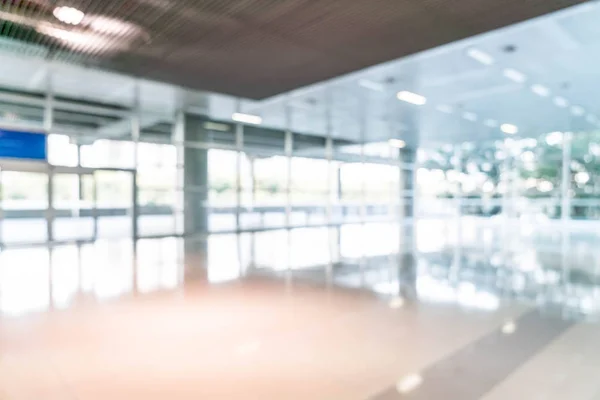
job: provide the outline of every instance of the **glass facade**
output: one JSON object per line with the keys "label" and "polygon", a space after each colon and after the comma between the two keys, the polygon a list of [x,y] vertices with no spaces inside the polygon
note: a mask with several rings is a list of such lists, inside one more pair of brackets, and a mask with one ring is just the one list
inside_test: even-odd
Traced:
{"label": "glass facade", "polygon": [[403,196],[401,188],[412,180],[412,164],[404,166],[401,151],[384,141],[371,143],[314,132],[327,127],[303,127],[296,117],[307,112],[287,106],[288,122],[256,125],[232,122],[230,113],[225,119],[223,102],[246,108],[247,101],[211,94],[211,104],[199,109],[206,95],[157,83],[72,66],[50,65],[43,79],[48,83],[33,91],[26,81],[0,88],[0,127],[47,133],[48,163],[0,160],[0,246],[9,246],[69,242],[170,237],[202,237],[206,234],[256,232],[290,228],[331,227],[354,224],[412,221],[412,214],[404,215],[403,203],[412,202],[412,195]]}

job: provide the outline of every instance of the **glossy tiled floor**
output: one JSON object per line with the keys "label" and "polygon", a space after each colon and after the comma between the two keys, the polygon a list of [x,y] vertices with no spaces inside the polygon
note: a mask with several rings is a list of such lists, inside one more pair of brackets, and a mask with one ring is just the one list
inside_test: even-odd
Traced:
{"label": "glossy tiled floor", "polygon": [[[102,241],[89,245],[5,250],[0,255],[0,399],[17,399],[303,399],[434,398],[487,399],[599,399],[600,387],[593,378],[600,360],[594,339],[600,332],[596,319],[600,293],[597,287],[594,233],[544,231],[519,237],[493,225],[492,221],[464,222],[459,225],[420,225],[414,240],[398,240],[399,228],[382,224],[345,226],[339,231],[320,228],[210,237],[207,242],[191,243],[172,238],[140,241],[135,246],[129,241]],[[398,246],[406,250],[399,257]]]}

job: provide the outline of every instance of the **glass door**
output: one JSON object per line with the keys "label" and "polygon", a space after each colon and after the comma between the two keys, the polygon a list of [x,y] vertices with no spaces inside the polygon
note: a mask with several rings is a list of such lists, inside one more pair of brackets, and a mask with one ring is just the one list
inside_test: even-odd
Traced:
{"label": "glass door", "polygon": [[0,244],[5,245],[28,243],[42,243],[48,241],[48,191],[49,181],[47,172],[13,170],[0,166]]}
{"label": "glass door", "polygon": [[52,197],[53,219],[52,223],[53,241],[89,241],[95,238],[97,229],[96,218],[95,180],[92,170],[73,168],[67,169],[57,169],[52,178]]}
{"label": "glass door", "polygon": [[95,170],[94,175],[96,186],[97,230],[97,238],[129,238],[133,237],[134,212],[134,195],[134,175],[133,171],[125,170]]}

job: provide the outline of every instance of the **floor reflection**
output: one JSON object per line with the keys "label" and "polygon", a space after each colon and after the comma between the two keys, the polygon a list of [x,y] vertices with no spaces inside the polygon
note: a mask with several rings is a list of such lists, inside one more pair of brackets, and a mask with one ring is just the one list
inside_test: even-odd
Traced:
{"label": "floor reflection", "polygon": [[582,231],[576,224],[532,226],[493,219],[422,220],[415,227],[385,223],[350,224],[339,227],[295,228],[252,233],[214,235],[195,241],[177,238],[143,239],[136,243],[126,240],[103,240],[90,244],[8,249],[0,253],[0,313],[9,317],[35,312],[66,309],[82,301],[104,301],[127,295],[141,295],[161,290],[176,290],[198,279],[214,284],[259,276],[265,276],[321,285],[333,285],[371,291],[384,296],[398,296],[409,301],[449,303],[480,310],[495,310],[502,300],[518,301],[561,310],[564,316],[594,318],[600,313],[600,257],[594,250],[599,240],[596,231]]}

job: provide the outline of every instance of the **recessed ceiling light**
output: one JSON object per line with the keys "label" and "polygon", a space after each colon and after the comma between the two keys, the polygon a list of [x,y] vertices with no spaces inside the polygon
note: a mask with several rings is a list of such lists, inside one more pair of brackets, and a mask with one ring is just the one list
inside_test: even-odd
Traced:
{"label": "recessed ceiling light", "polygon": [[436,107],[437,110],[444,113],[450,114],[453,112],[453,108],[451,106],[442,104]]}
{"label": "recessed ceiling light", "polygon": [[559,107],[563,108],[568,106],[568,102],[565,98],[558,96],[557,95],[554,99],[554,104]]}
{"label": "recessed ceiling light", "polygon": [[390,139],[388,142],[389,145],[396,148],[401,148],[399,149],[406,147],[406,143],[404,140],[398,139]]}
{"label": "recessed ceiling light", "polygon": [[473,122],[477,120],[477,116],[475,113],[469,112],[464,112],[462,116],[463,116],[463,118],[469,121],[471,121]]}
{"label": "recessed ceiling light", "polygon": [[59,20],[64,23],[72,25],[79,25],[83,20],[85,16],[84,12],[72,7],[63,6],[57,7],[53,10],[53,15]]}
{"label": "recessed ceiling light", "polygon": [[498,126],[498,121],[497,121],[493,119],[486,119],[484,122],[485,125],[489,127],[493,128]]}
{"label": "recessed ceiling light", "polygon": [[526,80],[526,76],[522,73],[516,70],[511,68],[508,68],[503,71],[503,75],[507,78],[513,81],[518,83],[522,83]]}
{"label": "recessed ceiling light", "polygon": [[537,84],[535,84],[531,86],[531,90],[536,94],[543,97],[547,97],[550,93],[549,89],[544,86]]}
{"label": "recessed ceiling light", "polygon": [[490,65],[494,63],[494,61],[493,57],[486,53],[478,49],[474,48],[469,48],[467,51],[467,55],[477,61],[485,65]]}
{"label": "recessed ceiling light", "polygon": [[571,109],[572,114],[576,116],[580,116],[584,115],[585,111],[581,106],[572,106]]}
{"label": "recessed ceiling light", "polygon": [[505,123],[500,126],[501,131],[507,134],[516,134],[518,131],[518,127],[512,124]]}
{"label": "recessed ceiling light", "polygon": [[385,89],[383,84],[381,83],[365,79],[362,79],[358,81],[359,85],[365,88],[375,91],[383,92]]}
{"label": "recessed ceiling light", "polygon": [[261,124],[262,120],[263,119],[259,116],[249,114],[239,113],[235,113],[231,116],[234,121],[251,124],[257,124],[255,125]]}
{"label": "recessed ceiling light", "polygon": [[426,104],[427,99],[423,96],[409,91],[401,91],[397,93],[397,98],[400,100],[413,104],[418,105],[422,105]]}

